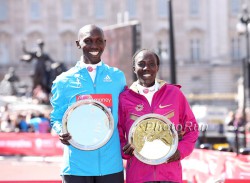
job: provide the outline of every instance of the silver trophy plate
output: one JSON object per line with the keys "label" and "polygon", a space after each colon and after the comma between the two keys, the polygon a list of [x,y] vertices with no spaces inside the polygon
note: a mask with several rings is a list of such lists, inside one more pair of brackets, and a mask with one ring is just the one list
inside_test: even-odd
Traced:
{"label": "silver trophy plate", "polygon": [[178,135],[172,122],[168,119],[162,115],[156,114],[150,113],[152,114],[147,114],[140,117],[134,122],[130,129],[129,134],[129,142],[135,147],[134,154],[141,162],[152,165],[156,165],[164,163],[176,152],[178,144]]}
{"label": "silver trophy plate", "polygon": [[68,141],[71,145],[81,150],[94,150],[99,148],[106,144],[112,136],[114,129],[114,120],[112,115],[109,109],[103,104],[95,100],[91,99],[82,100],[78,101],[74,104],[68,108],[63,117],[63,133],[70,133],[72,138]]}

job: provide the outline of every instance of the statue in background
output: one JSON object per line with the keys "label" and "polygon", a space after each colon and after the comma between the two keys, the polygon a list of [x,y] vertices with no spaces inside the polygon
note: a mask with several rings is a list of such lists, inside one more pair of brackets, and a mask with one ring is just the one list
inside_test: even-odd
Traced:
{"label": "statue in background", "polygon": [[4,76],[3,80],[1,81],[0,86],[1,90],[0,91],[0,95],[17,95],[18,91],[17,92],[18,87],[19,77],[16,75],[15,70],[13,67],[10,67],[8,70],[8,71]]}
{"label": "statue in background", "polygon": [[21,58],[21,61],[30,62],[35,59],[36,61],[34,72],[32,76],[33,82],[33,92],[37,87],[41,88],[48,96],[50,94],[51,90],[52,83],[56,76],[60,74],[65,71],[66,71],[66,67],[62,63],[56,62],[51,59],[49,55],[44,52],[44,44],[43,40],[39,39],[38,38],[37,43],[38,47],[36,51],[32,52],[33,51],[27,51],[26,47],[25,42],[23,42],[22,49],[24,53]]}

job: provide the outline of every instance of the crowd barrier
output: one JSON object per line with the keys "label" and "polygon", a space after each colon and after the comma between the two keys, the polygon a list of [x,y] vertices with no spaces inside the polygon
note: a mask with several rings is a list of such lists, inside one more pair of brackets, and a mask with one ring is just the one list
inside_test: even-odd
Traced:
{"label": "crowd barrier", "polygon": [[[0,183],[60,183],[63,181],[55,181],[50,180],[46,181],[0,181]],[[189,183],[187,181],[183,181],[183,183]],[[126,183],[125,181],[124,183]]]}
{"label": "crowd barrier", "polygon": [[232,182],[236,183],[239,182],[250,182],[250,155],[237,155],[236,153],[228,152],[224,152],[212,150],[207,150],[195,149],[189,157],[185,158],[182,162],[183,170],[186,180],[191,181],[195,183],[209,183],[219,181]]}
{"label": "crowd barrier", "polygon": [[38,156],[55,156],[62,155],[63,150],[63,146],[61,142],[59,141],[58,136],[53,136],[50,134],[28,133],[0,133],[0,154],[3,155],[17,155]]}
{"label": "crowd barrier", "polygon": [[[49,180],[47,181],[0,181],[0,183],[60,183],[62,182],[61,180],[55,181]],[[238,180],[235,179],[231,180],[226,180],[222,183],[249,183],[249,180]],[[183,183],[188,183],[188,181],[183,181]],[[126,183],[125,181],[124,183]]]}
{"label": "crowd barrier", "polygon": [[[218,180],[224,180],[224,182],[229,183],[233,182],[236,183],[241,183],[250,182],[250,155],[238,155],[235,153],[201,149],[195,149],[190,156],[189,156],[182,161],[183,173],[184,180],[194,183],[207,183],[214,182]],[[63,151],[63,146],[59,140],[57,136],[53,136],[50,134],[26,133],[0,133],[0,155],[16,155],[39,156],[61,156]],[[39,181],[42,183],[47,183],[43,181]],[[39,183],[33,181],[32,183]]]}
{"label": "crowd barrier", "polygon": [[23,181],[0,181],[0,183],[59,183],[63,182],[59,180],[53,181],[55,180],[50,180],[44,181],[46,180],[42,181],[38,181],[40,180],[36,181],[25,180]]}
{"label": "crowd barrier", "polygon": [[249,178],[248,180],[238,179],[227,179],[222,183],[249,183],[250,182]]}

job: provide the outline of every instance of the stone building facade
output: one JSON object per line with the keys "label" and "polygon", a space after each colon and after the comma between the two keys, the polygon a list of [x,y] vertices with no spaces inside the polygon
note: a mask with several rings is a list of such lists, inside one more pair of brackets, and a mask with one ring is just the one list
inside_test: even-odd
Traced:
{"label": "stone building facade", "polygon": [[[32,69],[32,64],[20,62],[20,57],[23,53],[21,48],[22,42],[24,39],[29,50],[33,49],[36,45],[36,41],[39,37],[45,41],[45,49],[55,61],[59,61],[64,63],[69,66],[74,65],[81,53],[75,46],[75,42],[79,28],[86,24],[94,23],[102,27],[118,24],[122,24],[136,19],[141,25],[141,47],[152,49],[156,51],[162,50],[160,55],[162,61],[159,76],[168,81],[170,80],[169,63],[169,24],[168,5],[167,0],[73,0],[0,0],[0,79],[5,74],[9,66],[15,66],[18,75],[25,80],[29,80],[29,76]],[[183,91],[189,98],[192,104],[207,104],[224,105],[236,107],[237,103],[238,81],[242,74],[242,60],[246,54],[245,41],[245,36],[238,36],[236,26],[241,9],[242,4],[250,2],[243,0],[172,0],[173,5],[174,31],[176,60],[177,82],[183,86]],[[196,97],[200,95],[200,99]]]}

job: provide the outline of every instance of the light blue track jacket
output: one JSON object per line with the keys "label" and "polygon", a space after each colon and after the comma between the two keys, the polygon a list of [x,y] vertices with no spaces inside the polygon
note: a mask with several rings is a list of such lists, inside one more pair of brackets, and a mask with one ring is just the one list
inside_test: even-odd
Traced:
{"label": "light blue track jacket", "polygon": [[97,67],[95,81],[93,82],[86,68],[80,64],[79,60],[76,65],[76,66],[58,76],[53,83],[52,90],[51,104],[53,108],[51,115],[51,127],[59,134],[62,130],[62,119],[64,114],[69,107],[76,102],[76,95],[99,94],[112,94],[112,102],[113,100],[112,112],[114,119],[114,132],[110,140],[103,146],[97,150],[87,151],[80,150],[70,145],[69,146],[65,145],[63,158],[62,175],[94,176],[106,175],[119,172],[123,170],[123,165],[121,156],[119,138],[117,126],[118,120],[118,99],[120,92],[122,92],[126,83],[126,80],[123,72],[116,68],[110,67],[102,62],[102,65]]}

